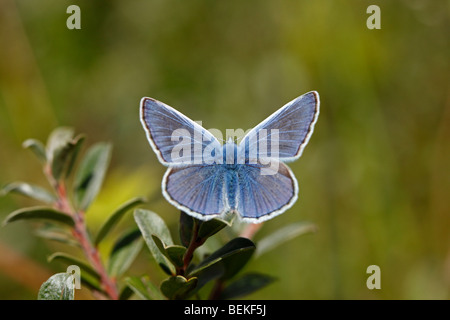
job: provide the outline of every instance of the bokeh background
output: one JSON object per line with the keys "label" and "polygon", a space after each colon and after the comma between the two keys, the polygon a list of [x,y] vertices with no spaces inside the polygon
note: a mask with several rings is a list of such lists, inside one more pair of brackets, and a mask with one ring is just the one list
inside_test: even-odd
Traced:
{"label": "bokeh background", "polygon": [[[419,0],[389,1],[298,1],[275,1],[144,0],[122,1],[0,0],[0,185],[19,180],[46,185],[38,160],[20,145],[27,138],[45,139],[56,126],[70,126],[87,136],[87,144],[109,140],[114,146],[112,161],[103,188],[87,217],[89,225],[94,231],[117,206],[134,196],[147,196],[150,200],[146,207],[162,215],[172,229],[177,227],[178,211],[166,202],[160,193],[160,182],[165,169],[157,160],[147,141],[138,118],[138,105],[142,96],[150,96],[171,105],[208,128],[251,128],[285,103],[310,90],[317,90],[321,98],[321,112],[314,134],[301,159],[290,165],[299,181],[300,199],[288,212],[265,223],[256,236],[255,241],[291,222],[308,221],[317,225],[317,232],[296,238],[279,248],[251,261],[247,268],[277,276],[278,282],[248,297],[256,299],[450,299],[450,81],[450,2]],[[0,228],[0,299],[35,299],[38,288],[48,274],[65,271],[63,264],[47,263],[46,257],[61,247],[34,236],[32,224],[20,222]],[[157,284],[163,277],[144,249],[130,272],[147,273]],[[36,203],[19,196],[0,197],[0,219],[16,209]],[[81,30],[68,30],[66,7],[75,3],[81,7]],[[381,7],[381,30],[368,30],[366,8],[372,3]],[[366,268],[374,263],[381,268],[381,290],[368,290]],[[121,229],[134,223],[130,214],[122,223]]]}

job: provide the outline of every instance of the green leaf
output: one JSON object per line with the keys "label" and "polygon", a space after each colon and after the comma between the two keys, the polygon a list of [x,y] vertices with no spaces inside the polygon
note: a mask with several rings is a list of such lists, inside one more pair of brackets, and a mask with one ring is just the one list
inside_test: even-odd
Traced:
{"label": "green leaf", "polygon": [[160,288],[162,293],[170,300],[181,299],[187,298],[189,295],[195,289],[198,280],[194,277],[189,279],[189,280],[182,276],[178,275],[177,276],[173,276],[167,279],[162,282]]}
{"label": "green leaf", "polygon": [[147,245],[155,260],[160,266],[164,271],[170,275],[175,273],[174,267],[159,249],[152,236],[153,235],[157,236],[166,245],[173,245],[173,241],[170,232],[163,219],[153,212],[147,210],[141,209],[136,209],[134,213],[134,217],[137,224],[142,234]]}
{"label": "green leaf", "polygon": [[191,216],[182,211],[181,211],[180,215],[180,219],[179,234],[181,243],[186,247],[188,247],[191,241],[194,224],[194,218]]}
{"label": "green leaf", "polygon": [[213,263],[211,264],[200,272],[197,273],[198,283],[195,292],[202,288],[205,284],[213,280],[221,278],[224,274],[225,272],[225,268],[224,264],[219,262],[220,263]]}
{"label": "green leaf", "polygon": [[83,273],[84,272],[88,273],[90,275],[96,279],[100,279],[100,277],[98,273],[89,265],[85,262],[77,258],[65,253],[61,252],[56,252],[49,256],[47,260],[50,262],[57,260],[64,262],[70,265],[77,265]]}
{"label": "green leaf", "polygon": [[112,229],[119,221],[124,215],[126,213],[131,209],[136,206],[144,203],[146,201],[142,198],[134,198],[124,204],[115,211],[105,222],[100,229],[97,235],[94,243],[95,243],[96,247]]}
{"label": "green leaf", "polygon": [[80,275],[80,279],[83,286],[88,288],[93,291],[96,291],[103,294],[103,295],[107,296],[107,294],[101,287],[101,283],[100,279],[95,278],[85,273],[83,273]]}
{"label": "green leaf", "polygon": [[128,300],[133,295],[134,291],[127,285],[125,285],[122,289],[119,294],[119,300]]}
{"label": "green leaf", "polygon": [[[193,276],[197,277],[200,277],[203,273],[208,271],[210,267],[215,267],[215,265],[222,261],[222,257],[216,257],[215,259],[211,259],[207,258],[200,263],[200,264],[196,266],[191,270],[190,270],[188,274],[191,278]],[[222,270],[225,267],[221,266]]]}
{"label": "green leaf", "polygon": [[136,295],[145,300],[165,300],[165,297],[161,293],[157,287],[152,283],[147,276],[142,277],[130,277],[125,279],[127,286],[131,288]]}
{"label": "green leaf", "polygon": [[171,246],[167,246],[165,249],[167,253],[167,256],[172,263],[176,266],[178,267],[182,267],[183,265],[183,258],[186,251],[186,247],[177,245],[173,245]]}
{"label": "green leaf", "polygon": [[86,211],[99,192],[108,166],[112,147],[107,143],[99,143],[90,147],[82,160],[75,175],[74,188],[74,201],[78,209]]}
{"label": "green leaf", "polygon": [[66,144],[59,146],[53,153],[53,158],[51,163],[51,167],[52,175],[58,181],[63,175],[63,174],[67,177],[70,173],[72,169],[77,155],[85,138],[84,134],[77,137],[66,142]]}
{"label": "green leaf", "polygon": [[72,235],[68,230],[56,227],[53,225],[45,225],[35,230],[35,235],[45,239],[56,241],[80,248],[80,244],[74,239]]}
{"label": "green leaf", "polygon": [[51,208],[45,207],[35,206],[37,207],[32,207],[20,209],[13,212],[7,216],[3,222],[3,225],[16,221],[23,220],[49,220],[53,222],[57,222],[73,227],[74,223],[73,219],[68,215],[64,213]]}
{"label": "green leaf", "polygon": [[225,220],[217,218],[213,218],[213,219],[206,221],[202,221],[199,226],[199,230],[198,235],[199,238],[205,239],[210,237],[221,230],[227,226],[231,226],[231,223]]}
{"label": "green leaf", "polygon": [[121,275],[128,269],[139,253],[143,246],[143,242],[140,231],[137,229],[135,229],[130,232],[126,233],[123,237],[118,240],[114,246],[110,255],[108,263],[108,273],[113,277],[117,277]]}
{"label": "green leaf", "polygon": [[263,288],[273,282],[275,278],[267,275],[256,273],[250,273],[244,275],[227,286],[222,292],[219,299],[235,299],[252,293]]}
{"label": "green leaf", "polygon": [[56,153],[58,153],[60,149],[64,148],[72,139],[74,131],[72,128],[66,127],[59,127],[51,132],[47,141],[46,152],[46,157],[49,163],[52,164]]}
{"label": "green leaf", "polygon": [[74,300],[74,293],[75,287],[73,283],[73,276],[68,273],[57,273],[49,278],[46,282],[44,282],[40,288],[38,295],[38,300]]}
{"label": "green leaf", "polygon": [[19,194],[50,204],[54,203],[58,199],[54,195],[45,189],[28,183],[20,182],[16,182],[5,185],[1,190],[0,195],[3,196],[9,193],[15,193]]}
{"label": "green leaf", "polygon": [[39,141],[34,139],[27,139],[27,140],[23,142],[22,147],[28,149],[30,149],[38,158],[42,163],[46,163],[47,162],[47,158],[46,154],[45,147],[42,142]]}
{"label": "green leaf", "polygon": [[190,276],[196,276],[204,271],[208,268],[217,263],[222,263],[225,270],[222,279],[224,280],[229,279],[242,269],[251,257],[256,249],[254,243],[250,240],[246,238],[242,238],[238,237],[230,241],[205,259],[190,273]]}
{"label": "green leaf", "polygon": [[73,139],[71,143],[73,146],[69,155],[67,158],[66,172],[65,176],[68,177],[72,171],[78,155],[81,149],[81,147],[85,139],[85,135],[79,135]]}
{"label": "green leaf", "polygon": [[311,223],[301,222],[297,222],[285,226],[279,229],[273,233],[259,241],[258,240],[258,245],[255,256],[258,257],[263,254],[292,239],[298,236],[316,231],[316,226]]}
{"label": "green leaf", "polygon": [[183,267],[184,264],[183,259],[184,255],[186,251],[186,247],[177,245],[165,246],[163,242],[157,236],[153,235],[152,234],[152,238],[158,248],[162,254],[163,254],[172,262],[175,267]]}

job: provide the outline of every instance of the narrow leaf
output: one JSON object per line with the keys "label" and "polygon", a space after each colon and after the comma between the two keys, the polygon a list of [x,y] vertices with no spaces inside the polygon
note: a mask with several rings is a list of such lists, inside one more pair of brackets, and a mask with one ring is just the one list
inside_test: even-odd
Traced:
{"label": "narrow leaf", "polygon": [[56,227],[53,225],[46,225],[39,228],[35,231],[35,235],[45,239],[56,241],[80,248],[80,244],[73,238],[72,234],[65,229],[60,228]]}
{"label": "narrow leaf", "polygon": [[15,193],[19,194],[50,204],[54,203],[57,199],[54,195],[45,189],[28,183],[20,182],[16,182],[5,185],[1,190],[0,195],[3,196],[9,193]]}
{"label": "narrow leaf", "polygon": [[70,173],[72,169],[77,154],[85,138],[85,135],[80,135],[75,138],[68,140],[65,144],[60,146],[55,150],[53,152],[53,156],[51,164],[51,168],[53,177],[58,181],[63,175],[67,177]]}
{"label": "narrow leaf", "polygon": [[152,283],[147,276],[143,277],[130,277],[125,279],[127,286],[131,288],[136,295],[145,300],[165,300],[165,297],[161,293],[157,287]]}
{"label": "narrow leaf", "polygon": [[298,236],[316,231],[316,226],[311,223],[301,222],[297,222],[285,226],[279,229],[273,233],[266,237],[258,241],[258,246],[256,250],[256,258],[263,254],[292,239]]}
{"label": "narrow leaf", "polygon": [[57,260],[64,262],[70,265],[77,265],[82,271],[87,273],[97,279],[100,279],[100,277],[96,271],[89,265],[85,262],[77,258],[65,253],[60,252],[56,252],[49,256],[47,260],[50,262]]}
{"label": "narrow leaf", "polygon": [[217,218],[215,218],[210,220],[201,222],[199,228],[198,237],[203,239],[211,237],[213,235],[221,230],[227,226],[231,226],[231,224],[227,221]]}
{"label": "narrow leaf", "polygon": [[40,288],[38,295],[38,300],[74,300],[74,293],[75,287],[73,283],[73,278],[71,274],[67,273],[57,273],[49,278],[46,282],[44,282]]}
{"label": "narrow leaf", "polygon": [[188,297],[190,293],[194,290],[197,284],[197,278],[193,277],[188,280],[182,276],[176,275],[178,276],[173,276],[169,278],[162,282],[160,288],[162,293],[168,298],[172,300],[179,299],[183,299]]}
{"label": "narrow leaf", "polygon": [[73,144],[73,146],[70,154],[67,160],[67,163],[66,172],[65,176],[68,177],[72,171],[78,155],[81,149],[83,143],[85,139],[85,135],[79,135],[73,139],[71,143]]}
{"label": "narrow leaf", "polygon": [[95,245],[98,245],[104,238],[127,212],[131,209],[145,202],[144,198],[134,198],[124,204],[113,213],[105,222],[100,229],[95,240]]}
{"label": "narrow leaf", "polygon": [[222,292],[219,298],[222,299],[234,299],[242,297],[252,293],[263,288],[273,282],[276,279],[267,275],[256,273],[250,273],[245,275],[234,281],[225,288]]}
{"label": "narrow leaf", "polygon": [[140,231],[136,229],[130,232],[126,233],[123,237],[118,240],[114,246],[110,255],[108,263],[108,273],[113,277],[117,277],[121,275],[128,269],[139,253],[143,245],[143,240]]}
{"label": "narrow leaf", "polygon": [[179,234],[181,243],[186,247],[188,247],[191,241],[194,224],[194,218],[191,216],[182,211],[181,210],[180,217]]}
{"label": "narrow leaf", "polygon": [[225,272],[225,268],[223,263],[212,263],[212,264],[205,268],[200,272],[197,273],[198,283],[196,288],[195,291],[196,292],[204,286],[204,285],[210,281],[221,278],[224,274]]}
{"label": "narrow leaf", "polygon": [[130,287],[131,286],[125,285],[121,290],[119,294],[119,300],[128,300],[132,296],[134,292]]}
{"label": "narrow leaf", "polygon": [[82,160],[76,174],[74,184],[74,201],[78,209],[86,211],[89,206],[95,198],[100,190],[110,159],[111,149],[111,145],[106,143],[99,143],[90,147]]}
{"label": "narrow leaf", "polygon": [[82,286],[86,287],[93,291],[96,291],[106,296],[107,296],[107,294],[101,287],[101,283],[100,279],[95,278],[83,272],[80,276],[81,280]]}
{"label": "narrow leaf", "polygon": [[174,265],[178,267],[182,267],[184,263],[183,260],[184,255],[187,249],[183,246],[175,245],[171,245],[173,246],[168,246],[165,248],[167,255],[169,259]]}
{"label": "narrow leaf", "polygon": [[159,249],[152,237],[154,235],[161,239],[165,245],[172,245],[173,241],[168,228],[163,220],[155,213],[147,210],[141,209],[136,209],[134,213],[134,217],[137,224],[142,234],[147,245],[155,260],[166,273],[170,274],[174,274],[175,270],[173,266]]}
{"label": "narrow leaf", "polygon": [[71,227],[75,226],[72,218],[68,215],[64,213],[51,208],[37,206],[39,207],[32,207],[20,209],[13,212],[7,216],[3,222],[3,225],[16,221],[23,220],[49,220],[55,222],[62,223]]}
{"label": "narrow leaf", "polygon": [[214,252],[200,263],[190,274],[191,277],[205,271],[205,269],[216,263],[223,263],[225,270],[222,279],[226,280],[232,277],[241,270],[251,257],[255,250],[255,246],[253,242],[246,238],[242,238],[238,237],[230,241],[221,248]]}
{"label": "narrow leaf", "polygon": [[184,263],[183,261],[183,257],[186,251],[186,247],[177,245],[165,246],[163,242],[157,236],[153,235],[152,234],[152,238],[154,242],[162,254],[168,258],[170,262],[171,261],[174,266],[178,267],[182,267]]}
{"label": "narrow leaf", "polygon": [[46,157],[50,165],[54,159],[55,153],[59,152],[59,150],[69,143],[72,139],[74,131],[72,128],[66,127],[59,127],[51,132],[47,141],[46,152]]}
{"label": "narrow leaf", "polygon": [[42,142],[39,141],[34,139],[27,139],[27,140],[23,142],[22,147],[28,149],[30,149],[38,158],[42,163],[46,163],[47,159],[45,148],[45,147]]}

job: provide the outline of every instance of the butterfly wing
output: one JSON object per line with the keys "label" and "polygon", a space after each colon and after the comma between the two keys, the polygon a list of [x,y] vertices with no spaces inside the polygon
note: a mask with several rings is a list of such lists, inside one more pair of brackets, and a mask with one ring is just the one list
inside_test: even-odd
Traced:
{"label": "butterfly wing", "polygon": [[[275,158],[285,162],[296,160],[300,157],[313,132],[314,126],[318,118],[320,101],[318,93],[313,90],[293,100],[282,107],[250,131],[244,137],[239,145],[239,149],[240,154],[245,155],[246,160],[262,157]],[[261,149],[262,143],[266,143],[267,152],[262,156]],[[278,143],[276,155],[272,146],[274,141]]]}
{"label": "butterfly wing", "polygon": [[293,205],[297,199],[298,193],[298,185],[296,179],[291,171],[286,165],[281,162],[276,162],[273,160],[270,165],[263,165],[259,163],[254,165],[242,165],[238,172],[238,178],[236,199],[237,211],[244,221],[254,223],[258,223],[272,218],[282,213]]}
{"label": "butterfly wing", "polygon": [[163,194],[170,203],[179,209],[199,219],[207,220],[224,213],[228,211],[226,199],[225,178],[225,171],[221,165],[190,165],[188,166],[178,166],[169,168],[164,176],[162,184]]}
{"label": "butterfly wing", "polygon": [[173,108],[161,102],[154,99],[145,97],[141,100],[140,113],[140,118],[150,144],[157,156],[160,162],[165,165],[196,164],[202,164],[205,156],[211,156],[212,152],[204,152],[207,147],[211,150],[217,150],[221,148],[219,141],[208,131],[201,126]]}

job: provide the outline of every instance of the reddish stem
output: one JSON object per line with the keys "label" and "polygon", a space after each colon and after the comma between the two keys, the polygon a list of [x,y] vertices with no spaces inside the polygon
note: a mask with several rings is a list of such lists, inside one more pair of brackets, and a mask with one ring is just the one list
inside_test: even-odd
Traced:
{"label": "reddish stem", "polygon": [[243,237],[250,239],[252,239],[258,230],[262,227],[263,223],[259,223],[257,224],[248,224],[245,228],[241,233],[240,236]]}
{"label": "reddish stem", "polygon": [[194,222],[193,231],[190,243],[184,255],[183,260],[183,267],[177,270],[177,274],[180,275],[184,275],[186,271],[187,268],[192,260],[195,250],[204,243],[206,239],[199,239],[198,236],[199,225],[195,220]]}
{"label": "reddish stem", "polygon": [[97,249],[92,243],[88,234],[83,211],[77,211],[72,208],[67,197],[65,186],[63,183],[56,183],[54,185],[58,195],[58,200],[55,205],[57,209],[71,216],[74,220],[75,224],[72,233],[80,245],[85,255],[92,266],[100,276],[101,286],[110,299],[117,300],[119,299],[115,279],[110,278],[101,260],[100,254]]}

